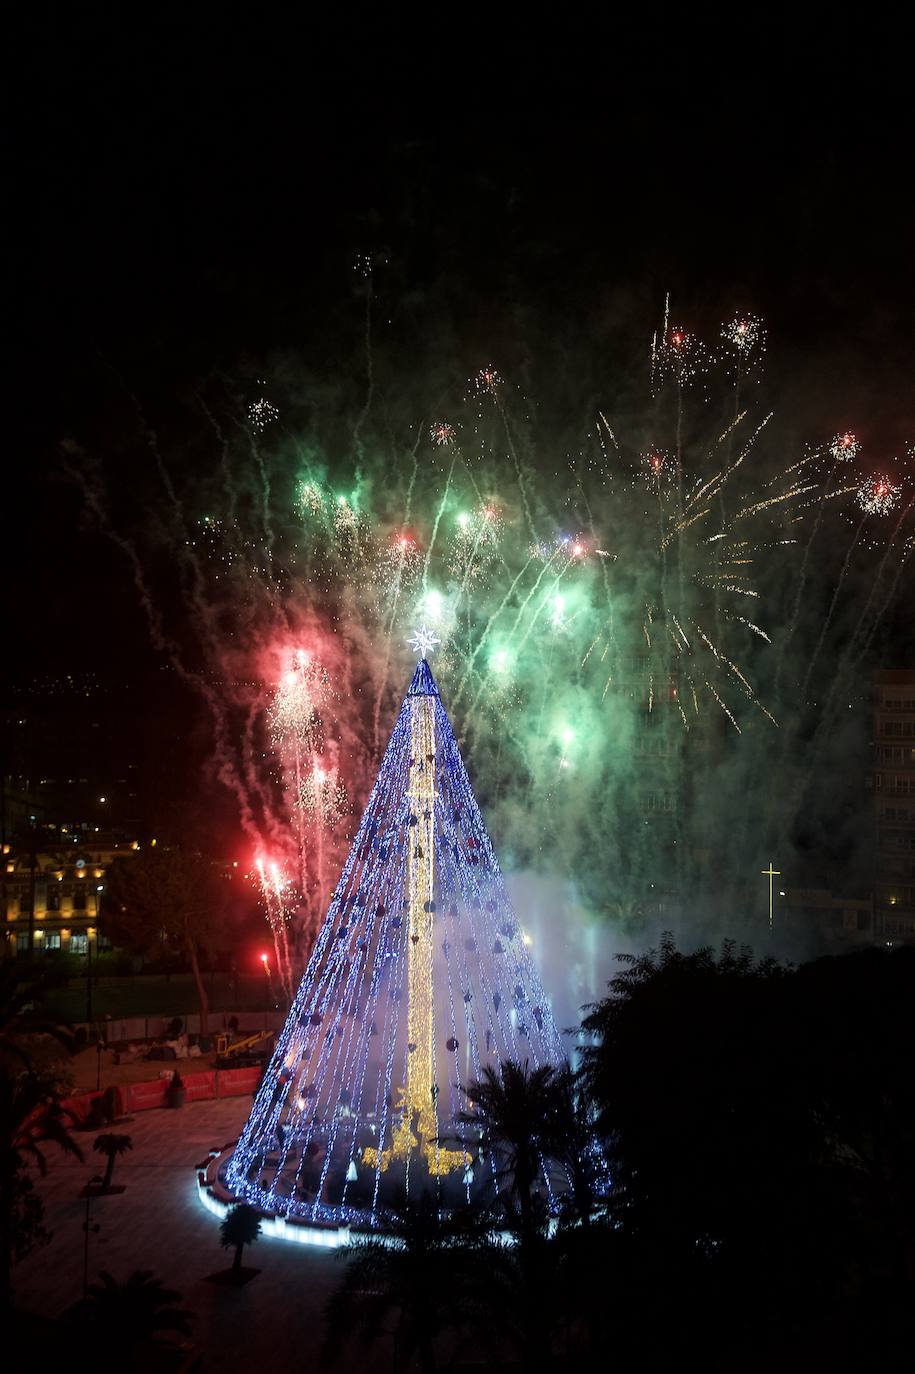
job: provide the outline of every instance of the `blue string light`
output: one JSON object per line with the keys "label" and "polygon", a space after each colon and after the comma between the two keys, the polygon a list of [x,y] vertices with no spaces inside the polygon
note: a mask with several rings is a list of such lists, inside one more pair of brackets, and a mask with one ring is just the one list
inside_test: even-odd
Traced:
{"label": "blue string light", "polygon": [[[471,1181],[470,1161],[477,1139],[456,1116],[466,1105],[461,1085],[508,1059],[560,1065],[565,1057],[549,1004],[527,948],[429,664],[421,657],[296,997],[224,1178],[234,1194],[263,1210],[318,1223],[371,1227],[384,1207],[397,1206],[413,1191],[436,1184],[444,1204],[493,1196],[495,1159]],[[425,655],[433,638],[420,631],[415,647]]]}

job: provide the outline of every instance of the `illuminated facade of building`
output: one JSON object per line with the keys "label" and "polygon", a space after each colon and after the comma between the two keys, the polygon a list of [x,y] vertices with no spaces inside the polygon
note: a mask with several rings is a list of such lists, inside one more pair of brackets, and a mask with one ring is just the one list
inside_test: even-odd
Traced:
{"label": "illuminated facade of building", "polygon": [[107,870],[113,859],[139,850],[139,842],[104,833],[79,830],[71,833],[65,828],[53,836],[46,828],[37,832],[35,847],[3,844],[1,882],[5,935],[0,955],[23,955],[30,951],[90,955],[109,944],[99,933],[99,915]]}

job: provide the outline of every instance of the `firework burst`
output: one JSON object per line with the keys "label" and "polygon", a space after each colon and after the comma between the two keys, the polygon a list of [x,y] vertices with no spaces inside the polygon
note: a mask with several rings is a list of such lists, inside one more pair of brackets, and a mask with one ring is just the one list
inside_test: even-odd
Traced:
{"label": "firework burst", "polygon": [[454,426],[444,420],[440,420],[433,423],[430,428],[430,437],[433,443],[438,446],[446,446],[454,443],[456,438],[456,431]]}
{"label": "firework burst", "polygon": [[761,320],[751,315],[738,315],[721,328],[721,337],[740,355],[745,357],[764,346],[765,333]]}
{"label": "firework burst", "polygon": [[255,432],[262,433],[279,417],[279,411],[270,401],[262,397],[249,404],[247,412],[249,423]]}
{"label": "firework burst", "polygon": [[860,443],[856,435],[849,430],[833,437],[829,445],[829,451],[834,461],[839,462],[852,461],[860,451]]}
{"label": "firework burst", "polygon": [[477,394],[488,394],[495,396],[502,383],[502,378],[493,366],[488,365],[479,371],[474,379],[474,388]]}
{"label": "firework burst", "polygon": [[[283,428],[257,444],[264,464],[251,463],[250,437],[206,479],[188,476],[188,517],[174,520],[186,598],[186,623],[160,642],[185,644],[182,672],[202,645],[218,670],[199,681],[219,740],[218,776],[235,790],[252,853],[263,855],[260,884],[283,967],[290,968],[324,908],[343,842],[383,743],[386,713],[402,693],[408,633],[422,623],[441,641],[435,666],[506,850],[518,868],[552,865],[601,900],[608,873],[596,860],[634,805],[632,832],[662,814],[677,828],[641,865],[660,886],[663,855],[686,850],[693,817],[674,803],[675,784],[651,783],[644,760],[679,760],[696,738],[765,739],[794,704],[770,664],[807,611],[795,567],[811,526],[891,512],[900,502],[900,487],[884,473],[836,491],[823,452],[842,462],[857,455],[857,438],[849,433],[787,462],[769,437],[768,416],[734,403],[742,380],[763,349],[762,323],[746,315],[722,326],[716,361],[693,332],[664,320],[644,371],[641,413],[635,374],[627,379],[624,398],[600,397],[587,432],[549,431],[545,404],[510,405],[521,394],[486,366],[446,421],[416,425],[425,405],[413,370],[406,399],[386,399],[384,415],[360,411],[349,435],[334,416],[322,420],[294,397],[282,398]],[[442,462],[421,459],[427,437],[449,451]],[[621,742],[636,738],[640,766],[633,771]],[[860,538],[848,553],[849,568],[865,542]]]}
{"label": "firework burst", "polygon": [[887,474],[876,474],[866,479],[859,487],[857,493],[857,501],[860,508],[866,515],[884,516],[891,512],[899,502],[901,489]]}
{"label": "firework burst", "polygon": [[646,482],[652,489],[656,489],[673,479],[676,473],[676,461],[665,450],[653,449],[640,457],[640,467],[644,472]]}

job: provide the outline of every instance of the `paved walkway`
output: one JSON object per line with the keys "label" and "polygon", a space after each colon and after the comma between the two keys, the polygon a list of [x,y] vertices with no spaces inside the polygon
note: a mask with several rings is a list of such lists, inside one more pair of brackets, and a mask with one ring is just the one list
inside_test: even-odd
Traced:
{"label": "paved walkway", "polygon": [[[338,1282],[342,1266],[335,1254],[266,1238],[245,1251],[245,1263],[262,1268],[262,1274],[242,1289],[227,1289],[204,1282],[206,1275],[227,1265],[232,1254],[219,1248],[218,1222],[197,1200],[193,1166],[212,1148],[236,1139],[250,1107],[250,1097],[189,1104],[178,1110],[153,1110],[113,1129],[131,1135],[134,1149],[116,1162],[113,1182],[127,1185],[125,1193],[92,1201],[92,1221],[100,1224],[101,1232],[90,1237],[90,1282],[105,1268],[120,1280],[139,1268],[148,1269],[183,1294],[183,1305],[196,1313],[192,1340],[205,1354],[204,1369],[222,1374],[263,1369],[317,1370],[325,1303]],[[91,1152],[94,1133],[76,1134],[87,1157],[83,1165],[64,1157],[51,1147],[48,1177],[37,1182],[45,1202],[47,1228],[53,1233],[51,1242],[16,1267],[13,1278],[18,1304],[27,1310],[56,1317],[82,1296],[84,1202],[77,1197],[86,1179],[103,1169],[104,1160]],[[367,1356],[356,1344],[337,1367],[344,1371],[378,1363],[389,1368],[390,1351],[381,1344]]]}

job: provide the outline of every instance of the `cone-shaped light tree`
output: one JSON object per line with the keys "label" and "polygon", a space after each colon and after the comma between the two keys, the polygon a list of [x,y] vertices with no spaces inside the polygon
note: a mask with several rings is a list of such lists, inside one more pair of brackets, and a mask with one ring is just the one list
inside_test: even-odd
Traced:
{"label": "cone-shaped light tree", "polygon": [[226,1182],[235,1195],[263,1209],[310,1221],[371,1225],[385,1209],[432,1188],[445,1206],[493,1196],[496,1161],[477,1157],[478,1133],[468,1121],[463,1086],[507,1059],[558,1066],[564,1055],[551,1012],[505,889],[505,884],[425,654],[436,640],[421,630],[413,645],[422,653],[311,958],[244,1130],[226,1169]]}

